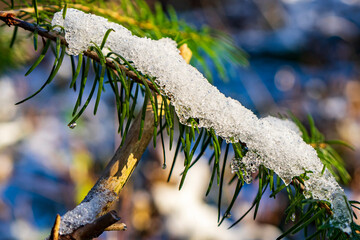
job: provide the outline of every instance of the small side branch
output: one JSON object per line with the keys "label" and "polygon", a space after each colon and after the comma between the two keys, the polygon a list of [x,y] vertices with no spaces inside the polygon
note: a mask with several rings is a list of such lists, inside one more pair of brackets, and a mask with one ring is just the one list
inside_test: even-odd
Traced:
{"label": "small side branch", "polygon": [[12,26],[17,26],[23,29],[32,32],[38,31],[38,35],[51,40],[55,42],[58,37],[61,41],[61,44],[67,46],[68,46],[68,44],[63,36],[60,35],[56,33],[51,32],[34,24],[24,21],[15,17],[15,14],[10,12],[0,11],[0,20],[1,20],[6,23],[9,27]]}
{"label": "small side branch", "polygon": [[59,238],[59,230],[60,226],[61,218],[59,214],[57,214],[55,221],[55,222],[51,231],[51,236],[50,234],[49,240],[58,240]]}

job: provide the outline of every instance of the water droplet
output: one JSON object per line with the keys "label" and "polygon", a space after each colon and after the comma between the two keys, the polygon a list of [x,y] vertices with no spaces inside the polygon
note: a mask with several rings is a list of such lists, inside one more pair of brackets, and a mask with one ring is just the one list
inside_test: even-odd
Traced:
{"label": "water droplet", "polygon": [[77,125],[77,123],[75,122],[71,123],[68,125],[69,128],[74,129]]}
{"label": "water droplet", "polygon": [[227,218],[231,218],[232,214],[231,216],[231,213],[227,213],[225,217]]}
{"label": "water droplet", "polygon": [[167,167],[168,166],[164,163],[162,166],[162,169],[166,169]]}
{"label": "water droplet", "polygon": [[293,223],[296,219],[296,215],[295,212],[291,215],[290,219]]}

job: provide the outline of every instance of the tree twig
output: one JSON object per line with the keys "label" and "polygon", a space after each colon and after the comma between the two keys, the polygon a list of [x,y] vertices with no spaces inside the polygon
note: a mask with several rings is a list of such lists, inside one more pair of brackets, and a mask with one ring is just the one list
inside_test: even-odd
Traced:
{"label": "tree twig", "polygon": [[51,231],[51,236],[50,234],[49,240],[58,240],[59,238],[59,230],[60,226],[61,218],[59,214],[57,214],[53,227]]}

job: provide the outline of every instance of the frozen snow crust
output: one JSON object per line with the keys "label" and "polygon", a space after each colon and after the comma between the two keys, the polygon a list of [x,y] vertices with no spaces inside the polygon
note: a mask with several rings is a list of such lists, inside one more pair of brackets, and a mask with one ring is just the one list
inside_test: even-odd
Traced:
{"label": "frozen snow crust", "polygon": [[104,18],[74,9],[68,9],[64,20],[61,12],[56,13],[51,24],[65,27],[65,37],[68,43],[67,53],[71,55],[77,55],[86,50],[95,43],[100,45],[105,34],[108,29],[113,29],[108,38],[104,49],[109,49],[121,55],[126,59],[133,61],[135,67],[143,73],[156,77],[156,81],[164,93],[170,97],[180,121],[185,125],[188,118],[194,118],[199,120],[199,127],[210,128],[214,129],[217,135],[229,142],[239,140],[247,144],[249,151],[242,161],[246,166],[257,167],[261,164],[272,170],[289,185],[293,177],[303,174],[304,170],[313,172],[307,174],[309,180],[305,181],[305,196],[330,202],[334,213],[332,221],[341,225],[341,229],[346,232],[351,232],[350,227],[352,217],[347,207],[347,201],[343,191],[329,171],[325,170],[324,174],[321,174],[323,166],[314,149],[303,141],[296,126],[288,120],[284,121],[273,117],[259,118],[251,111],[242,106],[240,102],[226,96],[208,82],[206,78],[195,68],[185,62],[179,53],[176,42],[168,38],[157,40],[133,36],[131,32],[122,26],[111,22]]}
{"label": "frozen snow crust", "polygon": [[108,190],[103,187],[99,187],[99,189],[103,189],[103,191],[97,191],[93,192],[91,196],[89,201],[85,201],[85,200],[75,207],[73,210],[69,211],[63,216],[62,215],[61,219],[59,234],[63,235],[71,233],[78,228],[86,224],[93,222],[98,216],[101,212],[103,208],[107,206],[107,204],[116,200],[116,194]]}

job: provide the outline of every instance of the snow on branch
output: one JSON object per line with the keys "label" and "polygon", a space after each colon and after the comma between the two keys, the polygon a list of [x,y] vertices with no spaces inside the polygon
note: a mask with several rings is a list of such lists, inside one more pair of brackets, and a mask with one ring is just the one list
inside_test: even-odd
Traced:
{"label": "snow on branch", "polygon": [[170,98],[171,102],[174,106],[181,123],[186,124],[189,118],[197,119],[200,127],[215,130],[216,134],[229,142],[235,142],[240,141],[246,143],[249,151],[242,161],[247,168],[256,168],[261,164],[267,168],[273,170],[288,185],[294,177],[305,173],[308,178],[305,182],[305,197],[331,202],[333,212],[332,223],[337,224],[344,232],[351,233],[350,225],[352,218],[344,192],[327,168],[323,173],[323,165],[312,147],[304,142],[298,132],[289,123],[273,117],[259,118],[251,111],[243,106],[237,101],[224,95],[215,87],[210,84],[207,80],[197,69],[186,63],[179,53],[176,42],[168,38],[156,40],[134,36],[129,30],[120,25],[113,23],[102,17],[85,13],[75,9],[68,9],[64,20],[62,12],[55,13],[52,24],[64,27],[66,40],[68,44],[67,53],[71,55],[77,55],[86,50],[95,43],[100,45],[108,29],[114,29],[108,37],[103,52],[108,53],[112,52],[120,55],[124,58],[133,62],[133,66],[139,71],[150,76],[154,76],[163,93]]}

